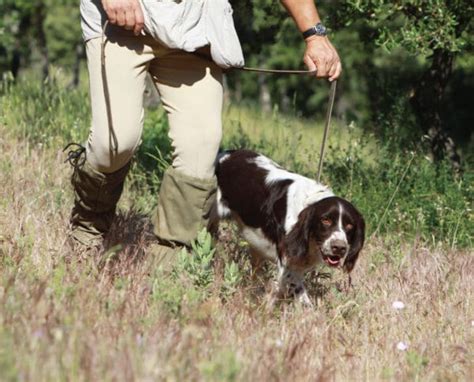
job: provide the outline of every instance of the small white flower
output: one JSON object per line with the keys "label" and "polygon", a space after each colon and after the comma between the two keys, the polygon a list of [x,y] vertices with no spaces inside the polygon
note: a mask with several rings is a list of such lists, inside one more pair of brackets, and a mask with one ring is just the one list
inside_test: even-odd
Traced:
{"label": "small white flower", "polygon": [[392,307],[397,310],[401,310],[405,308],[405,304],[401,301],[395,301],[392,303]]}
{"label": "small white flower", "polygon": [[471,326],[474,327],[474,320],[471,321]]}
{"label": "small white flower", "polygon": [[275,342],[276,347],[281,348],[283,345],[283,341],[281,339],[277,339]]}
{"label": "small white flower", "polygon": [[54,337],[56,341],[61,341],[63,338],[63,334],[64,334],[62,329],[58,328],[57,328],[53,330],[53,337]]}
{"label": "small white flower", "polygon": [[401,341],[397,343],[397,349],[401,351],[406,351],[408,349],[408,345],[405,342]]}

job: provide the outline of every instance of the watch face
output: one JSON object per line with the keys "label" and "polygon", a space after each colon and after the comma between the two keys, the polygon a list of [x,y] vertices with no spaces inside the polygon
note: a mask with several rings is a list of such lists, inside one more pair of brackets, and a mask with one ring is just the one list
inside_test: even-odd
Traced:
{"label": "watch face", "polygon": [[319,35],[323,36],[326,35],[326,27],[320,23],[318,23],[315,27],[316,34]]}

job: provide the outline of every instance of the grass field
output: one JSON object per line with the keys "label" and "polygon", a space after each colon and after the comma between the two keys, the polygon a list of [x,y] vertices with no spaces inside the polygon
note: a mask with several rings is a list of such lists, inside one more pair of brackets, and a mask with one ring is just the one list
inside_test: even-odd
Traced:
{"label": "grass field", "polygon": [[[145,154],[146,149],[168,147],[163,132],[167,126],[158,110],[150,113],[146,123],[156,130],[145,132],[143,145],[120,204],[121,211],[111,234],[112,242],[122,243],[105,253],[72,253],[67,244],[67,223],[72,202],[69,180],[71,170],[64,163],[62,145],[72,139],[83,139],[88,120],[88,110],[84,91],[61,92],[61,85],[52,91],[35,82],[4,88],[0,100],[0,151],[0,381],[103,381],[207,380],[212,381],[377,381],[382,380],[445,381],[474,380],[474,258],[472,252],[472,178],[455,179],[443,168],[436,169],[423,155],[411,157],[403,152],[390,154],[372,138],[364,144],[359,130],[335,127],[324,179],[356,203],[365,214],[369,227],[367,244],[353,273],[354,288],[344,292],[345,277],[336,272],[309,275],[312,295],[322,297],[319,306],[312,310],[285,303],[272,311],[265,310],[265,281],[251,281],[246,247],[229,226],[223,230],[223,241],[211,250],[205,237],[201,237],[192,256],[177,256],[175,272],[168,276],[158,271],[155,260],[147,251],[150,234],[149,214],[155,203],[160,171],[150,175],[149,168],[165,166],[167,151],[157,160]],[[312,123],[267,116],[234,106],[225,114],[226,146],[244,145],[262,150],[291,168],[309,174],[314,170],[314,148],[307,142],[314,137],[318,146],[318,133],[313,133]],[[347,144],[348,139],[361,143],[359,147]],[[271,279],[270,267],[265,280]]]}

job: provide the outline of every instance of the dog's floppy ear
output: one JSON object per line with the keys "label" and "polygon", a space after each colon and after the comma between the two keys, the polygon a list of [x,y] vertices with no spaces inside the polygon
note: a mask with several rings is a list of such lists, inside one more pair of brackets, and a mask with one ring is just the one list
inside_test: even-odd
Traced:
{"label": "dog's floppy ear", "polygon": [[350,244],[350,250],[344,263],[344,270],[349,273],[351,272],[354,267],[364,243],[365,237],[365,224],[364,220],[361,215],[357,212],[357,220],[355,225],[356,229],[354,235]]}
{"label": "dog's floppy ear", "polygon": [[283,243],[283,250],[289,261],[297,261],[303,259],[308,254],[309,244],[309,235],[314,213],[310,208],[305,208],[300,214],[296,223],[291,230],[286,236]]}

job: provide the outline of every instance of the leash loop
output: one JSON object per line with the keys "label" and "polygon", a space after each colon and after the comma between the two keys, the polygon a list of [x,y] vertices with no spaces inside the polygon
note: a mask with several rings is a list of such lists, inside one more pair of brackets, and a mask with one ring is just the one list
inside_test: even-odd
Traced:
{"label": "leash loop", "polygon": [[[72,142],[71,142],[64,147],[63,152],[67,150],[69,150],[67,154],[66,161],[65,159],[64,163],[69,163],[73,168],[77,169],[83,166],[86,160],[86,155],[83,155],[86,151],[85,147],[80,144]],[[71,147],[75,147],[73,146],[77,147],[76,149],[72,149]]]}

